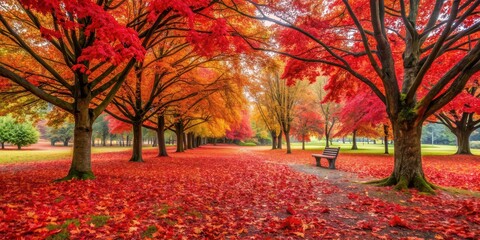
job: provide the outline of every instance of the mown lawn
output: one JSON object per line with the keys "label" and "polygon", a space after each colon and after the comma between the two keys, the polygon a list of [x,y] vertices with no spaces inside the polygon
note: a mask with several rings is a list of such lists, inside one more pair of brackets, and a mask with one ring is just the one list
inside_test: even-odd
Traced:
{"label": "mown lawn", "polygon": [[[54,149],[36,150],[11,150],[13,149],[5,150],[0,150],[0,164],[6,164],[26,162],[51,161],[63,159],[71,157],[73,149],[69,148],[59,147],[58,149],[52,148]],[[103,153],[127,151],[131,149],[131,147],[92,147],[92,153]],[[152,147],[144,147],[148,149]]]}
{"label": "mown lawn", "polygon": [[[344,153],[370,154],[384,154],[384,145],[379,141],[377,141],[377,144],[358,142],[357,143],[358,150],[351,150],[352,144],[347,142],[346,143],[338,142],[333,142],[333,146],[332,144],[331,147],[341,147],[341,152]],[[422,147],[422,155],[451,155],[456,153],[457,147],[448,145],[437,145],[423,144]],[[325,141],[317,141],[317,142],[306,143],[306,150],[317,151],[321,151],[325,148]],[[301,149],[301,143],[292,143],[293,149]],[[480,149],[471,149],[474,155],[480,155]],[[393,144],[389,144],[389,153],[393,155]]]}

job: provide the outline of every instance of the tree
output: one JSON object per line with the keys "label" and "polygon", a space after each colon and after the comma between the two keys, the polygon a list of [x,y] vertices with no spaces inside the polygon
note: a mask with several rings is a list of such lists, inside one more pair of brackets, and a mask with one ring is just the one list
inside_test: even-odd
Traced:
{"label": "tree", "polygon": [[467,86],[464,91],[438,112],[434,114],[438,121],[440,123],[446,126],[457,138],[457,150],[456,154],[472,154],[470,148],[470,136],[475,130],[480,128],[480,96],[479,83],[477,78],[472,78],[472,81]]}
{"label": "tree", "polygon": [[310,136],[318,136],[324,133],[324,130],[322,118],[318,110],[318,105],[314,98],[306,96],[313,96],[312,92],[306,91],[306,95],[301,99],[299,104],[295,110],[295,117],[292,123],[292,132],[294,136],[302,141],[302,150],[305,150],[305,142],[310,142]]}
{"label": "tree", "polygon": [[68,144],[73,136],[74,127],[73,123],[68,122],[66,123],[65,123],[60,126],[47,128],[47,133],[46,137],[51,140],[51,145],[54,146],[56,142],[60,141],[61,142],[63,143],[63,146],[68,146]]}
{"label": "tree", "polygon": [[324,131],[326,143],[326,147],[330,147],[331,136],[334,135],[333,131],[335,127],[338,122],[338,115],[341,109],[341,105],[334,101],[325,101],[324,98],[326,94],[324,88],[326,84],[327,78],[322,78],[317,81],[314,86],[315,91],[317,98],[317,100],[320,104],[320,108],[323,115],[324,121]]}
{"label": "tree", "polygon": [[[250,43],[253,49],[272,51],[291,57],[285,71],[284,78],[291,82],[300,79],[315,81],[319,68],[328,73],[343,72],[367,85],[385,105],[387,114],[393,128],[395,143],[394,168],[390,176],[377,182],[378,185],[395,185],[395,189],[416,188],[424,192],[433,192],[434,186],[426,181],[422,166],[420,138],[423,121],[443,107],[462,91],[470,77],[480,70],[480,50],[478,10],[480,1],[447,1],[438,0],[434,3],[417,1],[355,1],[339,0],[315,4],[302,1],[294,1],[290,4],[278,4],[275,0],[267,3],[248,1],[249,7],[237,5],[235,0],[222,1],[225,7],[254,19],[270,21],[285,29],[280,35],[281,49]],[[340,87],[343,80],[331,79],[333,86]]]}
{"label": "tree", "polygon": [[20,150],[22,146],[27,146],[31,144],[33,144],[37,142],[39,138],[39,133],[36,129],[32,124],[28,122],[23,122],[25,123],[20,123],[14,124],[12,130],[10,138],[8,142],[13,144],[17,146],[19,150]]}
{"label": "tree", "polygon": [[357,90],[357,93],[349,97],[345,97],[345,103],[339,115],[339,121],[341,124],[335,136],[345,136],[352,133],[352,150],[357,150],[358,148],[356,140],[356,136],[377,137],[383,133],[378,130],[378,126],[383,125],[386,121],[386,116],[383,103],[376,98],[372,92],[366,91],[361,92]]}
{"label": "tree", "polygon": [[[144,50],[136,32],[117,21],[113,15],[122,11],[114,11],[121,5],[112,5],[112,1],[98,1],[97,4],[91,1],[70,1],[50,0],[48,1],[24,1],[12,2],[8,5],[3,5],[0,16],[2,41],[6,43],[6,54],[2,54],[0,61],[0,76],[10,80],[40,98],[72,114],[75,121],[73,158],[69,172],[63,180],[75,178],[80,179],[90,179],[94,177],[91,167],[91,141],[92,125],[94,121],[103,111],[109,103],[123,82],[136,60],[143,60]],[[98,102],[96,107],[91,106],[93,100],[102,94],[106,96],[103,101]],[[21,61],[12,61],[12,56],[24,59]],[[141,32],[147,38],[151,34]],[[128,63],[124,64],[127,59]]]}
{"label": "tree", "polygon": [[106,140],[110,131],[109,128],[107,120],[104,118],[108,115],[104,113],[105,114],[101,114],[95,121],[92,126],[92,141],[95,141],[96,136],[101,138],[101,144],[102,146],[106,146]]}
{"label": "tree", "polygon": [[250,122],[250,116],[248,112],[249,111],[243,110],[242,113],[241,120],[239,123],[235,123],[231,125],[230,124],[230,129],[226,131],[226,137],[233,140],[238,141],[242,141],[251,138],[254,134]]}
{"label": "tree", "polygon": [[12,137],[12,134],[15,123],[15,120],[11,117],[7,115],[8,116],[1,116],[0,119],[0,138],[1,148],[4,149],[4,144],[9,141]]}
{"label": "tree", "polygon": [[[287,146],[287,154],[291,154],[290,135],[291,125],[295,116],[294,111],[295,107],[298,103],[301,93],[306,89],[306,85],[301,82],[296,83],[294,86],[287,86],[287,82],[280,79],[280,63],[274,60],[265,62],[265,69],[262,76],[258,79],[262,86],[260,88],[266,100],[264,104],[271,115],[268,118],[276,120],[280,128],[280,132],[277,137],[278,143],[277,147],[281,149],[281,134],[284,134]],[[259,110],[263,111],[262,108],[258,108]],[[271,126],[272,130],[275,127]]]}

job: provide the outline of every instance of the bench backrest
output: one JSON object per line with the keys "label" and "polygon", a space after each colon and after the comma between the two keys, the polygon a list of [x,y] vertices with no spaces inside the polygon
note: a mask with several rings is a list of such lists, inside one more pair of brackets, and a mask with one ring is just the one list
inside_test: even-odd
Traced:
{"label": "bench backrest", "polygon": [[325,148],[322,154],[327,156],[331,156],[336,157],[338,155],[340,148],[341,147],[336,148],[332,148],[328,147],[326,148]]}

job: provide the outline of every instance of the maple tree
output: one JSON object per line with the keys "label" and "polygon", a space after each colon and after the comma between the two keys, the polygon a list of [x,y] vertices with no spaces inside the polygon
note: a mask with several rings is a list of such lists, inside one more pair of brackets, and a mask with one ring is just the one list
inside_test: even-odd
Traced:
{"label": "maple tree", "polygon": [[233,140],[242,141],[251,138],[254,134],[250,122],[250,116],[248,111],[243,109],[240,122],[230,125],[230,129],[226,131],[226,137]]}
{"label": "maple tree", "polygon": [[471,133],[480,128],[480,94],[478,78],[472,78],[472,80],[460,94],[448,104],[436,113],[434,114],[438,121],[448,127],[455,135],[457,139],[457,144],[458,148],[456,154],[472,154],[470,148],[470,142],[469,140]]}
{"label": "maple tree", "polygon": [[[277,136],[278,143],[276,147],[281,149],[281,138],[284,134],[287,147],[287,153],[291,153],[290,134],[291,126],[295,116],[295,107],[301,97],[302,92],[306,89],[306,85],[301,82],[299,82],[293,86],[287,86],[286,82],[280,79],[280,69],[281,63],[277,60],[273,59],[262,63],[263,70],[262,74],[258,79],[257,86],[252,88],[249,92],[255,92],[254,96],[256,96],[257,108],[265,119],[270,117],[270,120],[265,120],[263,121],[271,126],[268,127],[273,136],[275,127],[271,124],[271,120],[275,119],[278,123],[281,132]],[[267,112],[263,111],[262,104],[269,111]]]}
{"label": "maple tree", "polygon": [[352,150],[358,149],[356,141],[356,136],[377,137],[382,134],[378,130],[378,126],[386,122],[386,118],[384,108],[384,104],[376,98],[373,94],[374,93],[366,91],[368,92],[359,92],[350,98],[345,99],[345,103],[339,115],[339,120],[341,124],[335,136],[344,136],[352,133]]}
{"label": "maple tree", "polygon": [[324,132],[323,121],[322,117],[319,112],[319,107],[316,101],[313,93],[307,90],[299,101],[298,105],[295,108],[295,117],[292,123],[292,132],[295,137],[302,142],[302,150],[305,150],[305,142],[310,142],[310,136],[321,136]]}
{"label": "maple tree", "polygon": [[[171,126],[170,130],[174,131],[177,137],[177,152],[183,152],[186,148],[188,149],[195,145],[193,140],[198,126],[213,121],[217,127],[219,122],[224,122],[227,126],[231,123],[240,121],[240,116],[239,111],[245,102],[244,97],[241,92],[244,82],[241,75],[238,75],[235,71],[225,72],[222,64],[216,66],[220,68],[207,69],[212,78],[204,77],[202,79],[205,88],[202,88],[197,85],[192,85],[199,93],[195,96],[176,103],[168,109],[170,117],[165,120],[168,120],[167,125]],[[222,129],[226,131],[228,127]],[[225,132],[220,134],[224,136]],[[206,69],[199,69],[205,71]]]}
{"label": "maple tree", "polygon": [[323,118],[324,126],[324,132],[326,143],[326,147],[329,147],[331,142],[331,138],[334,134],[333,132],[338,121],[338,115],[340,111],[341,104],[332,99],[331,101],[324,99],[326,95],[324,88],[327,82],[327,78],[322,78],[324,79],[320,79],[314,83],[314,87],[318,102],[319,102]]}
{"label": "maple tree", "polygon": [[[6,51],[27,60],[14,63],[5,55],[1,55],[0,76],[8,79],[21,86],[34,95],[72,114],[75,120],[73,160],[68,174],[64,179],[78,178],[87,179],[94,177],[91,167],[90,152],[91,129],[93,122],[107,106],[122,83],[135,60],[142,60],[144,51],[136,32],[117,22],[111,14],[116,6],[109,2],[100,2],[96,3],[89,1],[34,1],[27,0],[13,2],[7,5],[2,6],[2,12],[0,16],[1,28],[1,35],[8,43]],[[104,101],[100,102],[97,107],[91,107],[92,100],[100,94],[106,94]],[[122,64],[126,59],[130,59],[127,64]]]}
{"label": "maple tree", "polygon": [[[275,52],[291,57],[285,71],[284,78],[291,82],[301,79],[315,80],[320,71],[332,73],[343,72],[367,85],[386,106],[386,111],[393,129],[395,150],[394,155],[395,166],[390,176],[377,182],[378,185],[396,185],[395,190],[413,187],[425,192],[433,192],[434,186],[426,181],[422,166],[420,143],[420,136],[423,122],[457,96],[462,91],[470,77],[480,70],[480,42],[478,36],[480,30],[477,15],[480,1],[446,1],[438,0],[434,3],[415,1],[360,1],[350,2],[342,0],[319,3],[296,1],[286,4],[281,1],[243,1],[227,0],[222,2],[224,7],[250,18],[272,22],[284,29],[277,37],[282,44],[279,48],[251,43],[250,46],[255,49]],[[339,85],[343,83],[332,77],[332,85]]]}

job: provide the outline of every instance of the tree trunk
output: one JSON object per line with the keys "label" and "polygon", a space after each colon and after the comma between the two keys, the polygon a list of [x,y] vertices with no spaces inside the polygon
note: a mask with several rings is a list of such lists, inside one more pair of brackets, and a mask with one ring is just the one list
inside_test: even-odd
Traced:
{"label": "tree trunk", "polygon": [[353,142],[351,150],[358,150],[358,148],[356,138],[356,131],[358,130],[354,130],[353,132],[352,141]]}
{"label": "tree trunk", "polygon": [[68,146],[68,145],[70,138],[68,138],[63,141],[63,146]]}
{"label": "tree trunk", "polygon": [[89,108],[90,99],[77,99],[75,104],[76,106],[76,110],[74,113],[75,124],[74,128],[73,153],[73,157],[70,169],[67,176],[60,180],[80,179],[84,180],[89,179],[95,179],[91,166],[91,155],[92,133],[92,125],[95,118]]}
{"label": "tree trunk", "polygon": [[126,146],[130,146],[130,137],[127,133],[126,140]]}
{"label": "tree trunk", "polygon": [[5,149],[4,142],[1,143],[1,148],[4,149]]}
{"label": "tree trunk", "polygon": [[272,150],[275,149],[277,149],[277,137],[275,129],[274,131],[270,131],[272,139]]}
{"label": "tree trunk", "polygon": [[104,133],[102,136],[102,146],[106,146],[106,142],[107,134]]}
{"label": "tree trunk", "polygon": [[381,186],[386,186],[395,185],[395,189],[400,190],[413,187],[422,192],[426,192],[433,193],[434,186],[425,180],[422,164],[421,149],[421,134],[422,126],[421,122],[416,125],[410,122],[401,122],[399,123],[392,123],[393,127],[395,140],[394,143],[394,169],[390,177],[379,181],[374,181]]}
{"label": "tree trunk", "polygon": [[281,131],[280,131],[277,137],[277,149],[282,149],[282,136],[283,132]]}
{"label": "tree trunk", "polygon": [[473,131],[462,131],[459,129],[455,129],[455,131],[453,131],[457,139],[457,150],[456,154],[464,154],[471,155],[470,143],[469,139],[472,132]]}
{"label": "tree trunk", "polygon": [[329,142],[330,138],[330,133],[328,131],[328,124],[325,124],[325,133],[326,143],[326,147],[329,147],[330,146]]}
{"label": "tree trunk", "polygon": [[384,153],[385,154],[389,154],[388,143],[388,125],[385,124],[383,125],[384,129],[384,140],[383,138],[384,144],[384,148],[385,146],[384,151],[385,149]]}
{"label": "tree trunk", "polygon": [[142,124],[140,121],[136,121],[132,123],[133,129],[133,150],[131,159],[128,161],[135,162],[143,162],[142,153],[143,142],[142,133]]}
{"label": "tree trunk", "polygon": [[302,135],[302,150],[305,150],[305,135]]}
{"label": "tree trunk", "polygon": [[166,151],[165,132],[165,119],[164,115],[158,115],[157,120],[157,130],[158,148],[159,153],[158,154],[159,157],[164,157],[168,156],[167,149]]}
{"label": "tree trunk", "polygon": [[291,149],[290,138],[289,131],[284,131],[285,138],[287,147],[287,152],[285,153],[290,154],[292,153]]}
{"label": "tree trunk", "polygon": [[176,147],[176,152],[183,152],[185,151],[184,144],[184,136],[183,123],[179,122],[178,122],[176,123],[175,124],[176,133],[177,139],[177,145],[176,143],[177,149]]}
{"label": "tree trunk", "polygon": [[192,137],[191,133],[187,133],[186,144],[186,149],[192,149],[192,144],[191,137]]}
{"label": "tree trunk", "polygon": [[21,150],[21,145],[17,145],[17,149],[20,150]]}

